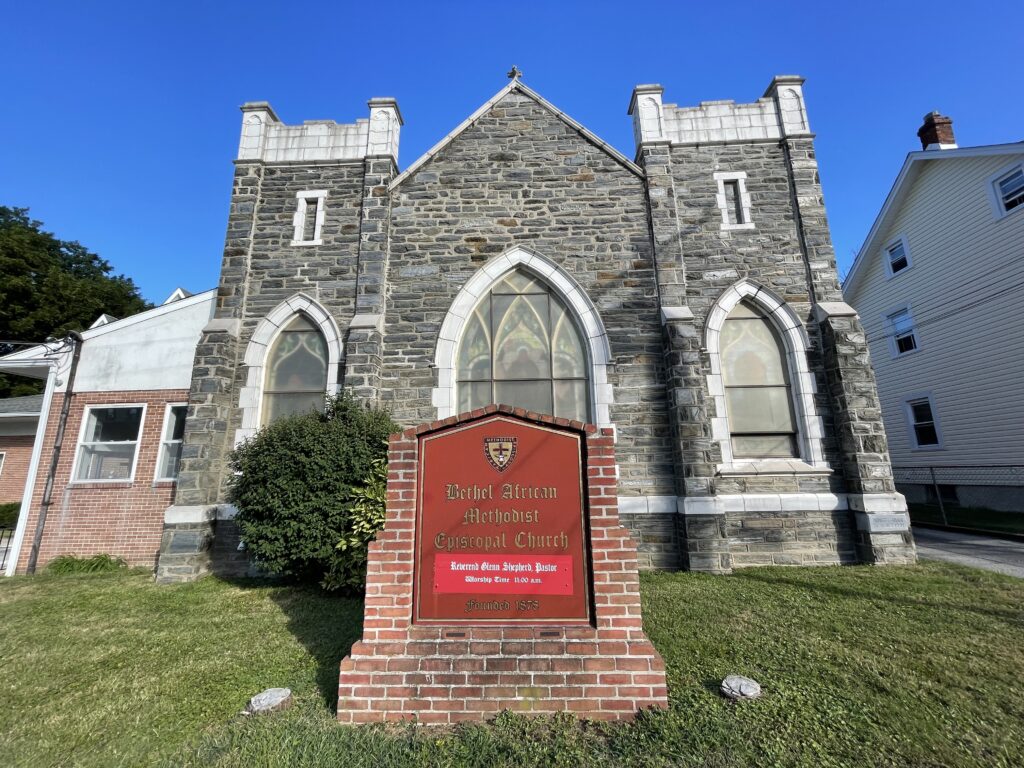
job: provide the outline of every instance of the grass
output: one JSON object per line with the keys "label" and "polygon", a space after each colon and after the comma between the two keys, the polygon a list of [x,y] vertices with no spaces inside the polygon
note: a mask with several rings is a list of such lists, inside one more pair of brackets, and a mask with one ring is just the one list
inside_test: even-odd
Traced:
{"label": "grass", "polygon": [[1024,512],[1004,512],[984,508],[962,507],[948,502],[945,506],[945,523],[943,519],[942,512],[937,504],[908,504],[912,522],[941,524],[975,530],[1009,533],[1024,534]]}
{"label": "grass", "polygon": [[[362,606],[353,600],[275,585],[241,586],[210,579],[191,585],[156,587],[147,575],[135,573],[21,577],[0,582],[0,664],[5,705],[0,716],[0,752],[8,766],[373,766],[652,766],[683,765],[1018,766],[1024,763],[1024,701],[1016,692],[1024,673],[1024,581],[945,564],[931,563],[904,568],[749,569],[724,578],[692,574],[645,574],[642,579],[646,628],[668,664],[671,710],[644,715],[631,725],[579,724],[567,717],[532,720],[506,714],[490,725],[461,726],[453,730],[339,726],[331,719],[337,664],[358,634]],[[239,717],[248,696],[268,686],[291,686],[297,706],[275,716]],[[718,681],[731,672],[751,675],[765,687],[763,699],[735,706],[717,694]]]}

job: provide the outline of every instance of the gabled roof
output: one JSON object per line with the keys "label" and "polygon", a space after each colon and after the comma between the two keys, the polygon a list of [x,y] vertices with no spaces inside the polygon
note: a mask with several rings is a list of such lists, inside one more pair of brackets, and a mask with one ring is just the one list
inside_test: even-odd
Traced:
{"label": "gabled roof", "polygon": [[[216,289],[211,289],[168,304],[164,304],[124,318],[116,319],[99,326],[94,325],[80,333],[84,341],[129,327],[139,323],[144,323],[191,306],[215,299]],[[0,371],[4,371],[4,363],[37,360],[42,360],[53,354],[52,350],[41,344],[0,357]]]}
{"label": "gabled roof", "polygon": [[866,272],[866,265],[879,254],[883,244],[880,240],[887,231],[892,220],[899,212],[914,183],[926,162],[962,158],[985,157],[1001,155],[1024,154],[1024,142],[964,148],[922,150],[909,153],[884,203],[855,259],[853,264],[843,283],[843,292],[847,295],[857,287],[860,279]]}
{"label": "gabled roof", "polygon": [[644,175],[642,169],[617,150],[546,100],[519,80],[514,79],[474,112],[464,121],[419,158],[391,182],[389,189],[393,190],[451,143],[503,98],[514,91],[531,99],[581,135],[585,140],[601,149],[628,170],[640,177]]}

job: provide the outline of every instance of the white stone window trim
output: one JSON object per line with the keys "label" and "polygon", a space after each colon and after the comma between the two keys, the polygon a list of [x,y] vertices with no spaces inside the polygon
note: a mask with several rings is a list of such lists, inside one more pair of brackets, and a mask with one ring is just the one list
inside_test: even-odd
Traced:
{"label": "white stone window trim", "polygon": [[1024,210],[1024,205],[1020,205],[1008,211],[1004,206],[998,185],[1003,179],[1017,171],[1024,171],[1024,162],[1018,161],[1010,165],[1004,167],[997,172],[989,176],[986,181],[986,187],[989,200],[993,213],[994,218],[998,220],[1014,214]]}
{"label": "white stone window trim", "polygon": [[[920,334],[918,330],[910,303],[892,306],[882,316],[884,333],[892,359],[905,358],[920,352],[922,347]],[[915,348],[905,351],[900,351],[897,342],[894,319],[898,316],[906,314],[910,324],[910,332],[914,339]]]}
{"label": "white stone window trim", "polygon": [[610,416],[610,407],[613,402],[613,390],[608,381],[608,369],[611,364],[611,352],[607,334],[596,308],[580,285],[561,267],[545,257],[517,245],[503,254],[493,257],[469,278],[453,301],[441,327],[435,351],[435,365],[438,375],[438,386],[432,390],[432,403],[437,410],[437,418],[441,419],[458,414],[456,370],[458,347],[472,312],[493,286],[514,270],[521,269],[534,275],[550,289],[565,304],[577,325],[587,357],[591,403],[591,417],[597,426],[614,428]]}
{"label": "white stone window trim", "polygon": [[[296,212],[293,217],[293,237],[290,246],[315,246],[322,245],[321,233],[325,217],[325,201],[328,194],[328,190],[309,190],[296,192],[297,204]],[[314,228],[312,240],[303,238],[309,200],[316,200],[316,211],[314,221]]]}
{"label": "white stone window trim", "polygon": [[[750,230],[756,229],[751,212],[751,198],[746,188],[746,182],[747,176],[746,172],[714,172],[713,177],[717,184],[716,203],[723,218],[719,229],[723,231]],[[741,206],[743,221],[739,223],[731,223],[729,206],[725,190],[725,183],[732,181],[736,182]]]}
{"label": "white stone window trim", "polygon": [[[918,452],[945,450],[944,438],[936,405],[934,394],[931,390],[909,393],[901,399],[908,429],[908,441],[911,451]],[[931,412],[933,425],[936,433],[937,443],[932,445],[919,445],[917,439],[912,404],[922,401],[927,401]]]}
{"label": "white stone window trim", "polygon": [[[888,241],[884,246],[882,250],[883,256],[882,256],[888,279],[891,279],[910,270],[913,264],[910,248],[906,238],[903,234],[899,234]],[[889,253],[898,245],[902,246],[904,256],[906,260],[906,266],[897,271],[893,271],[891,254]]]}
{"label": "white stone window trim", "polygon": [[338,391],[338,374],[343,351],[342,335],[335,320],[325,308],[306,294],[297,293],[280,304],[265,316],[254,331],[245,353],[244,362],[247,367],[246,385],[241,388],[239,395],[239,407],[242,412],[241,426],[235,433],[235,446],[255,435],[261,424],[266,359],[269,351],[281,330],[297,315],[302,314],[323,334],[326,343],[328,359],[326,395],[336,395]]}
{"label": "white stone window trim", "polygon": [[[134,482],[140,455],[148,407],[146,403],[97,403],[90,405],[86,405],[83,411],[75,453],[68,485],[119,484],[129,484]],[[134,443],[135,447],[130,475],[126,478],[90,479],[77,479],[84,440],[91,410],[125,409],[127,408],[140,408],[141,412],[137,437]]]}
{"label": "white stone window trim", "polygon": [[[709,313],[705,328],[705,348],[709,354],[710,372],[707,378],[708,389],[715,406],[715,414],[711,419],[712,437],[720,445],[722,460],[717,469],[719,475],[827,474],[833,472],[825,459],[823,450],[824,426],[815,406],[816,384],[807,364],[808,337],[805,328],[791,307],[767,289],[748,279],[743,279],[724,291]],[[783,342],[789,376],[799,458],[736,458],[733,454],[720,353],[720,333],[726,319],[738,303],[745,299],[760,308],[779,334]]]}
{"label": "white stone window trim", "polygon": [[165,443],[174,442],[184,443],[183,439],[179,441],[171,440],[164,440],[173,408],[178,407],[188,407],[188,402],[174,402],[165,404],[164,415],[159,436],[158,451],[156,464],[154,468],[154,476],[153,480],[154,484],[177,483],[177,475],[173,477],[167,477],[161,476],[160,472],[164,457],[165,449]]}
{"label": "white stone window trim", "polygon": [[6,455],[6,452],[0,451],[0,476],[2,476]]}

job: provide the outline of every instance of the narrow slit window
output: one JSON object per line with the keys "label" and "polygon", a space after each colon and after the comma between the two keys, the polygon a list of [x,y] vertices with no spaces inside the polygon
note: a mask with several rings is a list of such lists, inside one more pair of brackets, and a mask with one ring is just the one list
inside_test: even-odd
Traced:
{"label": "narrow slit window", "polygon": [[296,194],[297,202],[295,213],[293,217],[293,236],[292,245],[322,245],[322,228],[325,216],[325,201],[327,193],[325,190],[302,191]]}
{"label": "narrow slit window", "polygon": [[741,199],[739,180],[728,180],[724,182],[724,190],[726,201],[727,224],[742,224],[746,223]]}

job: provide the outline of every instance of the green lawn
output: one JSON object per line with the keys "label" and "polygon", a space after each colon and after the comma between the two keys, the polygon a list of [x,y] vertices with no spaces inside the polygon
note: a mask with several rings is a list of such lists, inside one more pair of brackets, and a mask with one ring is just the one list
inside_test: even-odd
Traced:
{"label": "green lawn", "polygon": [[[578,724],[569,719],[530,720],[504,714],[495,724],[446,730],[339,726],[331,719],[337,662],[358,634],[362,606],[356,601],[286,587],[231,585],[211,578],[190,586],[157,587],[146,574],[18,577],[0,582],[0,665],[4,704],[0,718],[0,760],[13,766],[373,766],[650,766],[683,765],[1019,766],[1024,764],[1024,581],[943,564],[905,568],[749,569],[726,578],[686,574],[644,574],[645,625],[668,665],[671,708],[628,725]],[[246,719],[238,715],[249,695],[271,685],[294,688],[297,706],[278,715]],[[750,675],[764,686],[764,698],[736,706],[718,696],[717,683],[730,671]]]}

